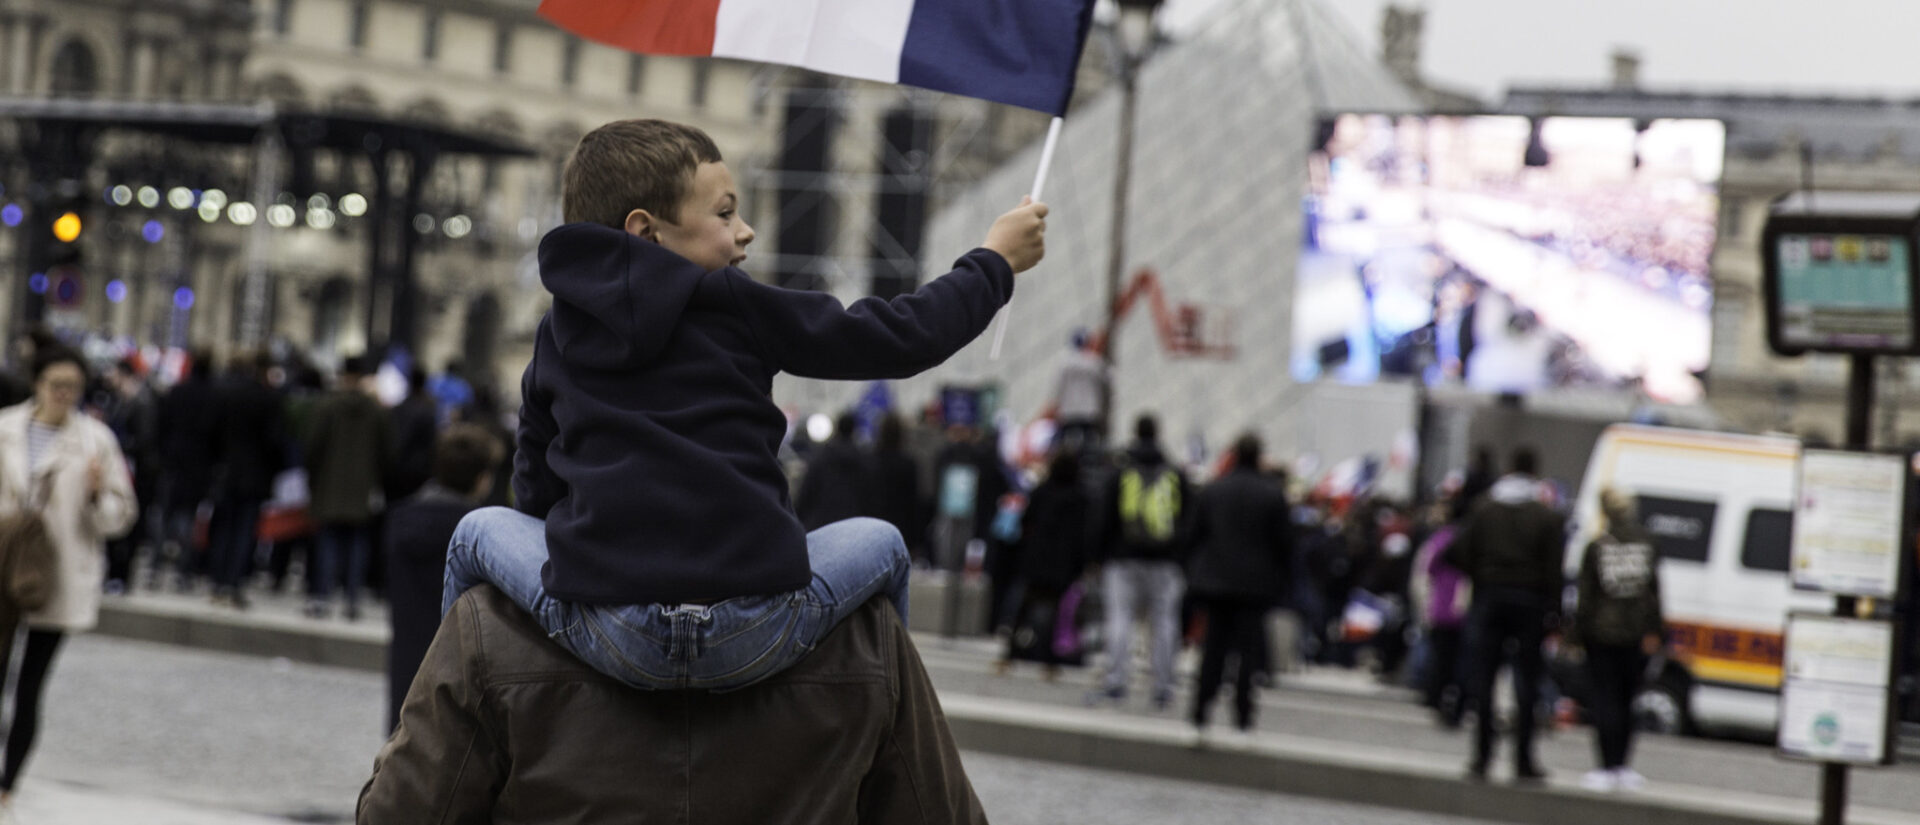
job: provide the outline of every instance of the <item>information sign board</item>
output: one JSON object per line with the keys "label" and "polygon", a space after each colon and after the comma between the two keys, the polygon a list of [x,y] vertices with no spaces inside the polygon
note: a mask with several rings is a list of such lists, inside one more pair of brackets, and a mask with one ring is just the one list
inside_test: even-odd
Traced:
{"label": "information sign board", "polygon": [[1898,586],[1907,469],[1902,457],[1826,450],[1805,450],[1802,454],[1793,523],[1790,575],[1795,588],[1845,595],[1882,598],[1894,596]]}
{"label": "information sign board", "polygon": [[1920,352],[1920,253],[1920,193],[1822,191],[1792,193],[1772,203],[1761,238],[1762,276],[1769,346],[1785,356],[1813,352],[1907,355]]}
{"label": "information sign board", "polygon": [[1892,761],[1891,692],[1896,630],[1891,622],[1798,613],[1789,616],[1785,641],[1785,679],[1781,695],[1777,745],[1784,756],[1809,760],[1878,765]]}
{"label": "information sign board", "polygon": [[1788,347],[1812,349],[1850,348],[1905,351],[1913,347],[1916,335],[1911,280],[1912,251],[1908,239],[1899,235],[1802,233],[1781,233],[1772,239],[1778,263],[1779,340]]}

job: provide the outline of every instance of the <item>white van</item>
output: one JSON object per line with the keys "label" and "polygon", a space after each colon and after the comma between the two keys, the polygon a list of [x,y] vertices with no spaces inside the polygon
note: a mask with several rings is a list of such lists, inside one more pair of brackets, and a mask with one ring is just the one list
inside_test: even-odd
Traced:
{"label": "white van", "polygon": [[1703,728],[1772,731],[1776,725],[1785,621],[1789,610],[1831,610],[1831,596],[1793,591],[1787,576],[1799,441],[1788,437],[1740,435],[1634,425],[1609,426],[1597,440],[1576,500],[1566,562],[1569,581],[1576,575],[1584,549],[1600,530],[1599,493],[1609,485],[1636,497],[1641,521],[1659,549],[1662,599],[1671,656],[1666,670],[1636,698],[1636,713],[1655,727],[1673,731]]}

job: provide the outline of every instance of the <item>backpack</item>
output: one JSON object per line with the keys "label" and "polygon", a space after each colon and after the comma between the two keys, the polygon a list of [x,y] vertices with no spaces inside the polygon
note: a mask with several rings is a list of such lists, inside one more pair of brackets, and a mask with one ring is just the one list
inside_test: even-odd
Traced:
{"label": "backpack", "polygon": [[1174,539],[1181,507],[1180,483],[1177,473],[1169,466],[1161,466],[1148,481],[1140,468],[1130,467],[1122,471],[1119,481],[1118,507],[1123,541],[1135,545],[1163,545]]}

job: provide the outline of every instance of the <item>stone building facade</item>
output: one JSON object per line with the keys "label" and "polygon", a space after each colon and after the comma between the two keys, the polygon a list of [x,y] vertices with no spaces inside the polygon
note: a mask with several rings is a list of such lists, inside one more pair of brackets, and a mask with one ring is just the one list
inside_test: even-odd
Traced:
{"label": "stone building facade", "polygon": [[[420,357],[432,367],[461,356],[492,362],[495,378],[510,388],[529,350],[533,328],[546,305],[531,256],[540,235],[559,222],[558,177],[565,155],[587,129],[621,117],[658,117],[696,124],[713,135],[743,188],[744,209],[760,235],[751,269],[769,278],[782,227],[780,186],[812,185],[835,206],[823,250],[796,265],[818,272],[837,289],[865,291],[873,265],[879,193],[892,177],[939,202],[1045,128],[1044,116],[979,102],[729,60],[638,56],[573,37],[537,17],[533,0],[0,0],[0,91],[15,98],[65,97],[185,103],[267,103],[290,110],[364,114],[468,132],[532,148],[527,160],[442,159],[425,185],[418,259]],[[226,206],[246,200],[264,225],[269,201],[296,209],[290,226],[272,225],[262,252],[271,278],[271,329],[278,340],[327,364],[369,345],[362,322],[369,296],[356,195],[364,199],[371,172],[364,157],[321,155],[309,170],[276,169],[279,192],[257,193],[252,154],[242,149],[190,149],[138,135],[109,133],[82,189],[99,195],[87,212],[88,293],[68,321],[144,343],[195,342],[230,350],[241,326],[241,283],[253,258],[254,226],[239,226],[221,206],[203,221],[196,202],[178,211],[165,202],[172,188],[217,189]],[[817,98],[835,107],[825,169],[801,181],[781,169],[783,140],[806,124],[789,124],[784,103],[794,86],[825,89]],[[881,137],[883,118],[904,108],[922,115],[925,150],[904,161]],[[8,137],[15,126],[0,118],[0,185],[27,186],[27,164]],[[18,233],[0,231],[0,260],[18,260]],[[289,177],[309,178],[316,200],[287,191]],[[110,278],[125,285],[121,301],[102,300],[99,290]],[[141,236],[149,220],[162,224],[158,243]],[[193,290],[190,310],[179,308],[181,286]],[[149,186],[161,202],[147,206]]]}

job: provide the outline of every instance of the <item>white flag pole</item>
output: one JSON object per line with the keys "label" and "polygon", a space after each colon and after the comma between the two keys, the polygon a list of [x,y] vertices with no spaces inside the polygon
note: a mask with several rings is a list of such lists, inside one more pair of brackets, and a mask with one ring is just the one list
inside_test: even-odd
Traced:
{"label": "white flag pole", "polygon": [[[1063,123],[1063,117],[1057,116],[1052,119],[1043,147],[1034,183],[1031,189],[1031,199],[1035,202],[1040,202],[1043,189],[1052,161]],[[990,352],[990,360],[998,361],[1012,307],[1008,306],[1000,315]]]}

